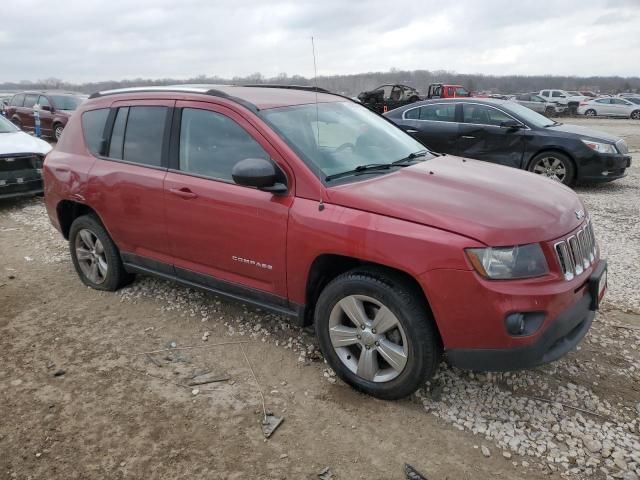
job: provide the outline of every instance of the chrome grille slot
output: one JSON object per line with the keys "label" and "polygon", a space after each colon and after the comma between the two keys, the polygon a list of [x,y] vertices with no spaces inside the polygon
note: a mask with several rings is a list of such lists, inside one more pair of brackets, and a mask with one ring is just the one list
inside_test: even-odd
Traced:
{"label": "chrome grille slot", "polygon": [[576,232],[565,239],[555,243],[554,247],[563,275],[566,280],[570,280],[586,271],[592,263],[596,260],[597,252],[597,247],[591,221],[588,219],[583,226]]}

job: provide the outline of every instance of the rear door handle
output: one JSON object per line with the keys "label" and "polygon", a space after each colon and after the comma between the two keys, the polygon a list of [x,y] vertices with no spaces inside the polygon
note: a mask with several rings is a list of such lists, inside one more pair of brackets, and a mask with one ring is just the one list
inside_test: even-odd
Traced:
{"label": "rear door handle", "polygon": [[169,192],[175,195],[185,199],[192,199],[197,198],[198,195],[194,193],[189,189],[187,187],[183,187],[179,189],[173,188],[169,188]]}
{"label": "rear door handle", "polygon": [[468,139],[473,139],[477,137],[474,136],[464,135],[462,136],[461,137],[461,138]]}
{"label": "rear door handle", "polygon": [[406,129],[405,131],[408,133],[412,134],[414,133],[418,133],[418,130],[412,129]]}

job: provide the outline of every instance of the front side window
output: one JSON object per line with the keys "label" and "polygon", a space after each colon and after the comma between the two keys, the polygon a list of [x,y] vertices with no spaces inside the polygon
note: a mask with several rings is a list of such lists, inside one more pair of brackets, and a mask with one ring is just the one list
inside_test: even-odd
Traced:
{"label": "front side window", "polygon": [[186,108],[182,112],[180,131],[180,143],[179,160],[180,170],[186,172],[222,180],[233,181],[231,171],[237,162],[248,158],[260,158],[269,159],[269,156],[260,145],[245,129],[227,116],[212,111]]}
{"label": "front side window", "polygon": [[[388,163],[405,158],[412,153],[424,150],[424,146],[383,118],[364,107],[353,102],[329,102],[325,103],[300,105],[263,110],[260,114],[274,129],[319,176],[324,177],[353,169],[361,165],[375,163]],[[390,169],[378,173],[388,173]]]}
{"label": "front side window", "polygon": [[468,123],[486,125],[500,126],[503,122],[512,120],[514,119],[498,109],[486,105],[474,104],[463,104],[463,119],[464,123]]}
{"label": "front side window", "polygon": [[26,95],[25,96],[24,107],[27,108],[33,108],[37,100],[38,96],[39,95],[33,94],[28,94]]}
{"label": "front side window", "polygon": [[50,95],[51,99],[55,107],[60,110],[65,110],[72,111],[76,109],[80,105],[85,98],[77,96],[71,95]]}
{"label": "front side window", "polygon": [[565,96],[562,92],[558,91],[553,91],[552,93],[552,97],[559,98],[557,97],[564,98]]}
{"label": "front side window", "polygon": [[158,106],[133,106],[131,107],[118,109],[110,142],[109,157],[149,166],[162,166],[162,148],[164,137],[165,123],[167,119],[168,107]]}
{"label": "front side window", "polygon": [[38,100],[37,103],[42,107],[50,107],[50,104],[46,96],[43,96],[41,95]]}
{"label": "front side window", "polygon": [[455,90],[455,95],[458,96],[466,97],[470,96],[469,91],[462,87],[457,87]]}
{"label": "front side window", "polygon": [[101,150],[103,146],[105,125],[109,114],[109,108],[102,109],[92,110],[82,113],[82,126],[84,138],[88,149],[95,155],[99,155],[103,153]]}

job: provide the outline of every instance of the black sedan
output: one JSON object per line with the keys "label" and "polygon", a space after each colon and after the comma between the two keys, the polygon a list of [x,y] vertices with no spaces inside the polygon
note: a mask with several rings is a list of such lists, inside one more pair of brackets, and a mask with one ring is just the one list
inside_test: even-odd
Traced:
{"label": "black sedan", "polygon": [[514,102],[483,98],[423,100],[388,112],[385,116],[433,151],[493,162],[541,174],[571,186],[578,182],[596,182],[609,181],[624,177],[631,162],[627,145],[622,139],[605,133],[573,125],[567,125],[556,122]]}

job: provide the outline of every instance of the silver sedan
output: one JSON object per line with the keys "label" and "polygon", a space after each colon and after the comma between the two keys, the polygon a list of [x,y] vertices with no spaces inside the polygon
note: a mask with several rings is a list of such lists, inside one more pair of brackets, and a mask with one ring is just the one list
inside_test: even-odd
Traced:
{"label": "silver sedan", "polygon": [[640,119],[640,106],[624,98],[612,97],[603,97],[581,102],[578,108],[577,113],[581,115],[590,116],[605,116],[629,118],[636,119]]}
{"label": "silver sedan", "polygon": [[550,102],[534,93],[529,93],[525,94],[516,94],[511,100],[546,116],[549,117],[559,114],[565,111],[566,107],[558,104],[554,102]]}

